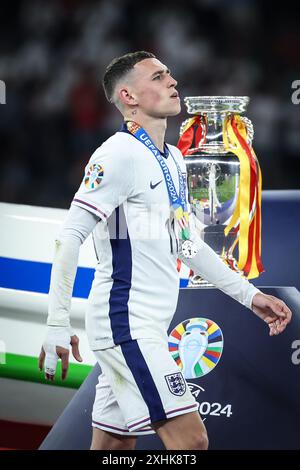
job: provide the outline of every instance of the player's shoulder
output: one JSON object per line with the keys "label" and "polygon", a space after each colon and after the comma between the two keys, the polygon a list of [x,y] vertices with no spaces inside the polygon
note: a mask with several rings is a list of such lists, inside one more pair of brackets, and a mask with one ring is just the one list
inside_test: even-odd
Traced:
{"label": "player's shoulder", "polygon": [[108,147],[113,149],[117,148],[119,150],[120,145],[121,147],[125,149],[132,149],[133,145],[133,144],[135,140],[132,135],[127,132],[119,131],[117,131],[105,141],[103,142],[102,146]]}
{"label": "player's shoulder", "polygon": [[185,165],[184,157],[183,156],[179,148],[175,146],[168,143],[168,145],[167,143],[169,149],[172,153],[172,154],[177,160],[180,164]]}
{"label": "player's shoulder", "polygon": [[180,150],[177,146],[167,143],[167,144],[169,148],[173,154],[175,153],[177,155],[181,158],[184,158]]}
{"label": "player's shoulder", "polygon": [[128,158],[132,158],[133,152],[133,148],[132,141],[134,140],[131,135],[127,133],[118,131],[106,140],[95,150],[90,159],[90,162],[95,162],[98,160],[105,159],[113,157],[114,162],[119,161],[121,162],[127,160]]}

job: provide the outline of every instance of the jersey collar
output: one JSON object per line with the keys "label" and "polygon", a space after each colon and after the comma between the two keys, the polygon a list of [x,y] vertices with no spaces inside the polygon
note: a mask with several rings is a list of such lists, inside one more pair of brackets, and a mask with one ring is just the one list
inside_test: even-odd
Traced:
{"label": "jersey collar", "polygon": [[[164,143],[164,152],[162,152],[158,149],[160,152],[160,153],[164,158],[168,158],[169,155],[169,151],[167,146],[165,142]],[[121,126],[118,132],[124,132],[129,134],[132,135],[128,130],[127,127],[126,122],[124,121]]]}

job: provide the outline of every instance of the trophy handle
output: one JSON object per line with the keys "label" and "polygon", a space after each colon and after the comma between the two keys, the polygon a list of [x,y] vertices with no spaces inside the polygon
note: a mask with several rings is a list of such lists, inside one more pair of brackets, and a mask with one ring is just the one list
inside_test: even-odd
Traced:
{"label": "trophy handle", "polygon": [[[189,151],[197,150],[205,141],[206,140],[207,126],[206,118],[205,117],[201,119],[200,118],[199,126],[201,126],[202,130],[202,136],[200,141],[198,142],[196,142],[196,148],[190,148]],[[179,133],[179,137],[180,139],[183,134],[183,131],[186,125],[190,120],[190,118],[189,118],[185,120],[184,120],[181,125],[180,128]]]}
{"label": "trophy handle", "polygon": [[181,125],[180,128],[179,132],[179,136],[181,137],[183,133],[183,130],[186,124],[188,123],[189,119],[189,118],[185,120],[184,120]]}
{"label": "trophy handle", "polygon": [[242,116],[241,119],[245,124],[247,128],[247,143],[250,145],[252,145],[252,143],[254,136],[254,130],[253,125],[250,119],[246,117]]}

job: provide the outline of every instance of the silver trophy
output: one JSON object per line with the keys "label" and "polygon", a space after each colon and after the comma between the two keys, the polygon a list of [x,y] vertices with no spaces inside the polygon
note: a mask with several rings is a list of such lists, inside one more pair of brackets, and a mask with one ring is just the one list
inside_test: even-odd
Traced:
{"label": "silver trophy", "polygon": [[[239,185],[240,164],[237,156],[225,149],[223,138],[223,127],[225,118],[230,114],[239,114],[244,112],[249,101],[249,97],[213,96],[195,96],[184,99],[189,114],[203,116],[199,125],[203,127],[198,134],[202,137],[197,139],[196,131],[191,146],[185,157],[187,169],[187,177],[189,192],[189,202],[196,221],[196,229],[199,235],[222,259],[226,259],[231,268],[238,272],[237,262],[232,253],[236,234],[231,230],[226,237],[224,231],[233,214],[237,200]],[[190,275],[188,286],[211,286],[208,282],[197,275]],[[241,117],[247,127],[247,141],[251,145],[254,133],[251,121],[245,117]],[[187,119],[180,128],[180,136],[182,135]]]}

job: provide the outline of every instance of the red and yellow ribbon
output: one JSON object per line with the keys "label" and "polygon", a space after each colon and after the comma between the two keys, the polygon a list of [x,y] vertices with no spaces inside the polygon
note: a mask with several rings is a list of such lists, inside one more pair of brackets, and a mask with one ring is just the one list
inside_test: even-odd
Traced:
{"label": "red and yellow ribbon", "polygon": [[184,156],[188,154],[192,146],[198,148],[200,144],[205,140],[205,134],[204,130],[206,129],[205,117],[203,116],[197,115],[189,119],[188,119],[183,128],[182,133],[178,141],[177,146],[181,152]]}
{"label": "red and yellow ribbon", "polygon": [[261,260],[261,210],[262,176],[260,166],[253,149],[247,142],[247,127],[239,115],[230,115],[224,120],[223,135],[224,146],[228,151],[233,153],[238,157],[240,164],[240,176],[238,197],[236,206],[233,214],[229,222],[224,231],[226,237],[232,228],[237,237],[231,249],[232,253],[238,242],[239,254],[237,266],[249,280],[258,276],[264,269]]}

